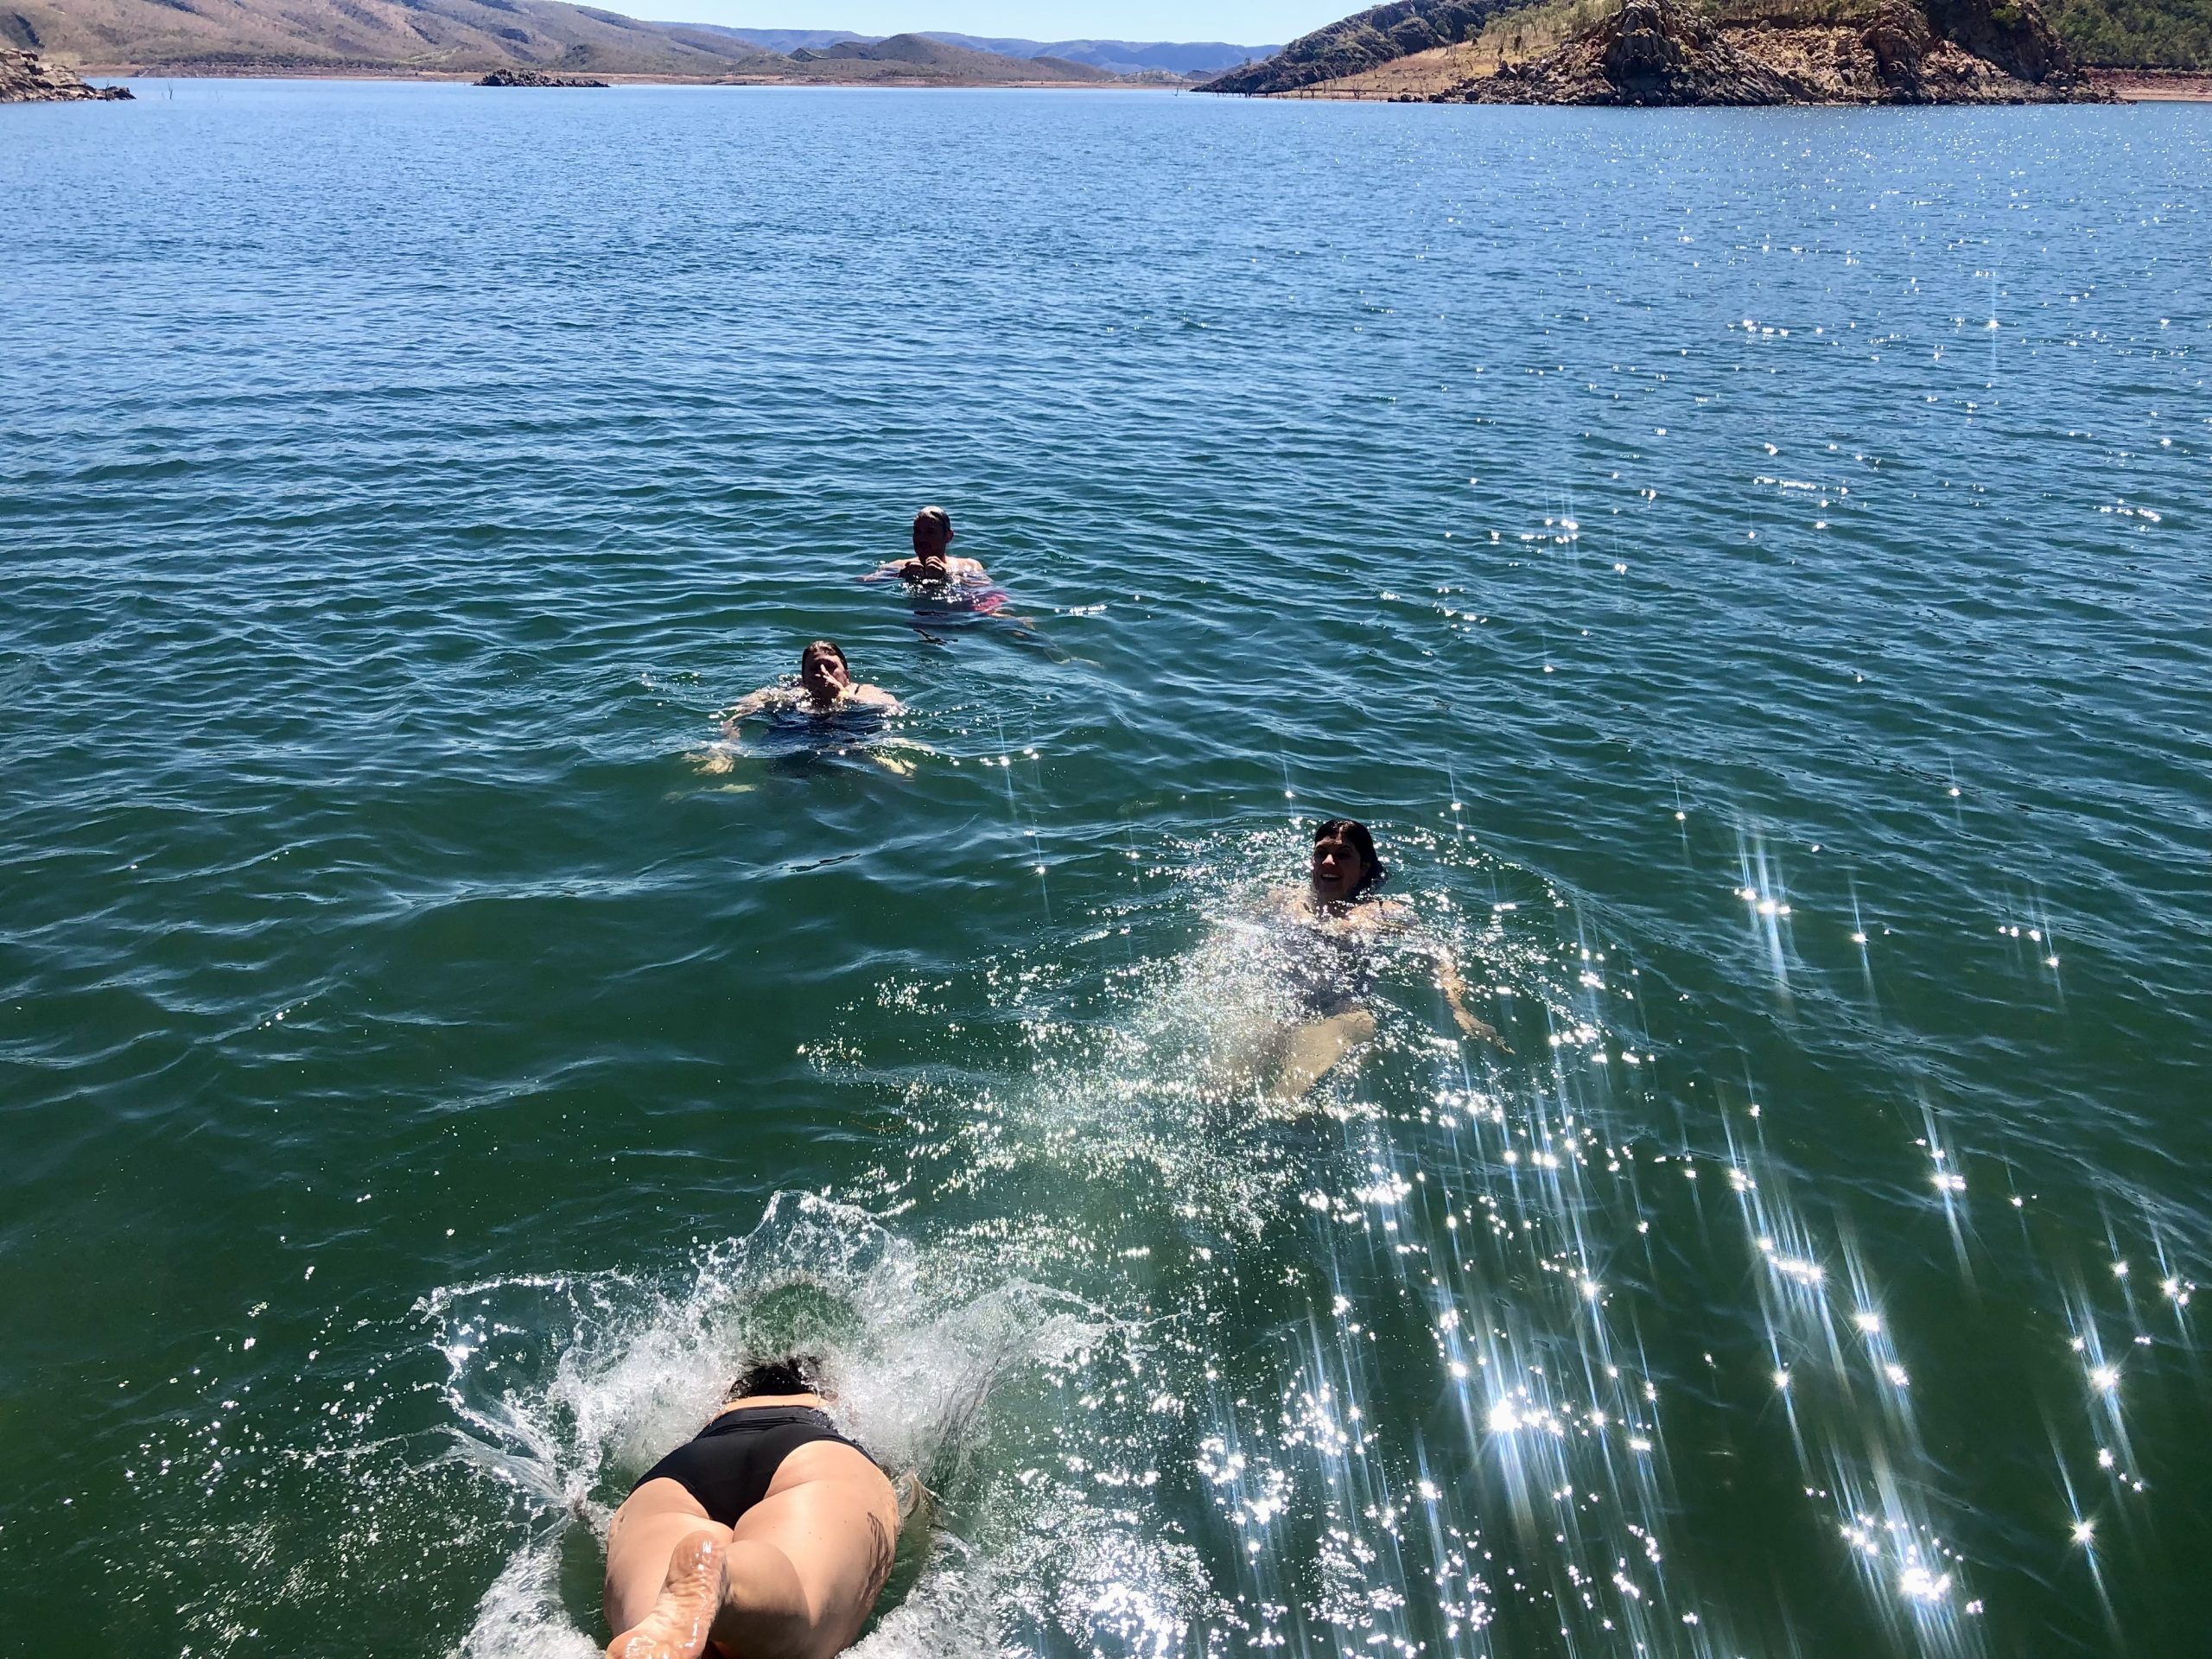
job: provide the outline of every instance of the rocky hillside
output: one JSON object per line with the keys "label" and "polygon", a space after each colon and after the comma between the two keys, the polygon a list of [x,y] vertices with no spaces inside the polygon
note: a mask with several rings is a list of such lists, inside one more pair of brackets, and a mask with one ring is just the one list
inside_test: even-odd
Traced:
{"label": "rocky hillside", "polygon": [[[1718,105],[2062,102],[2098,97],[2034,0],[1538,0],[1497,10],[1452,41],[1338,77],[1287,86],[1303,95],[1383,98],[1408,101],[1600,105]],[[1226,76],[1204,90],[1225,90]]]}
{"label": "rocky hillside", "polygon": [[130,99],[134,94],[126,87],[92,87],[73,71],[60,65],[46,62],[31,52],[0,47],[0,102],[111,100]]}
{"label": "rocky hillside", "polygon": [[554,0],[0,0],[0,37],[79,65],[186,73],[399,68],[430,73],[477,73],[504,67],[715,78],[782,62],[751,42],[709,31],[645,23],[613,13]]}
{"label": "rocky hillside", "polygon": [[1618,10],[1554,51],[1467,79],[1437,95],[1440,100],[1519,104],[1669,105],[1824,104],[1972,104],[2082,101],[2097,96],[2031,0],[1883,0],[1869,19],[1808,22],[1778,17],[1731,23],[1718,21],[1686,0],[1626,0]]}
{"label": "rocky hillside", "polygon": [[1392,0],[1297,39],[1266,60],[1233,69],[1205,84],[1200,91],[1249,95],[1268,95],[1294,91],[1375,69],[1392,60],[1468,41],[1495,16],[1511,9],[1515,0]]}
{"label": "rocky hillside", "polygon": [[1111,71],[1049,59],[1020,60],[909,35],[797,57],[785,55],[728,29],[644,21],[564,0],[0,0],[0,41],[82,67],[162,73],[401,72],[473,76],[503,70],[558,76],[613,74],[717,81],[855,81],[909,86],[1112,82]]}

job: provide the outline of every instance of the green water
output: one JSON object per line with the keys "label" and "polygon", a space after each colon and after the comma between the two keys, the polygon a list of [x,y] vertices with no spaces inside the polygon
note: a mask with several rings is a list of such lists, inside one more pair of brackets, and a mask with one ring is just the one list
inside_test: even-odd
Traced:
{"label": "green water", "polygon": [[[0,357],[0,1564],[10,1651],[582,1655],[600,1644],[597,1537],[629,1480],[695,1425],[741,1352],[799,1340],[830,1352],[856,1430],[944,1493],[941,1535],[903,1562],[867,1654],[1982,1655],[2203,1651],[2195,1554],[2212,1542],[2203,1368],[2188,1300],[2207,1249],[2208,739],[2206,112],[2191,109],[1674,114],[1249,105],[1164,97],[619,91],[562,105],[449,87],[196,82],[118,108],[0,110],[9,347]],[[1511,1053],[1459,1044],[1416,951],[1379,964],[1374,1048],[1288,1113],[1214,1081],[1292,994],[1253,917],[1333,812],[1368,818],[1426,938],[1453,945]],[[826,633],[912,709],[880,743],[836,755],[779,741],[709,770],[713,714]],[[1029,620],[944,626],[855,582],[934,500]]]}

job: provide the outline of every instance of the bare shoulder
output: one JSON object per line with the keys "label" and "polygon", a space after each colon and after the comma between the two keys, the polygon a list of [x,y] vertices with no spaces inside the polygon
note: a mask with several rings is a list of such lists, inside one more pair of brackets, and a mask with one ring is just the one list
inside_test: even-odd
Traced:
{"label": "bare shoulder", "polygon": [[872,684],[855,685],[848,695],[849,701],[868,706],[894,709],[901,706],[897,696],[880,687]]}
{"label": "bare shoulder", "polygon": [[1413,928],[1417,925],[1418,918],[1412,906],[1403,900],[1394,899],[1378,899],[1369,907],[1368,926],[1376,930],[1401,931]]}
{"label": "bare shoulder", "polygon": [[963,557],[948,561],[956,575],[988,581],[988,574],[981,562],[972,558]]}

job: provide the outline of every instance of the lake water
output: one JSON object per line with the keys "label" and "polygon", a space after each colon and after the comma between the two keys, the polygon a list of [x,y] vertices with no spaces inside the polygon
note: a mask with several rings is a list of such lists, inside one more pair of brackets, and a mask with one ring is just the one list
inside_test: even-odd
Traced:
{"label": "lake water", "polygon": [[[829,1355],[857,1431],[944,1499],[861,1650],[890,1656],[2163,1654],[2201,1651],[2212,1478],[2196,1282],[2209,1276],[2211,473],[2212,108],[1651,113],[1248,104],[1150,95],[644,89],[541,97],[435,85],[141,82],[134,105],[0,109],[0,1590],[12,1649],[242,1656],[589,1654],[607,1507],[705,1412],[741,1351],[804,1341]],[[1381,964],[1373,1049],[1288,1111],[1212,1081],[1288,993],[1249,918],[1332,812],[1373,822],[1398,896],[1460,959],[1511,1053],[1458,1042],[1422,957]],[[822,633],[912,713],[832,753],[782,741],[715,760],[712,715]],[[960,628],[855,581],[936,501],[1014,601]]]}

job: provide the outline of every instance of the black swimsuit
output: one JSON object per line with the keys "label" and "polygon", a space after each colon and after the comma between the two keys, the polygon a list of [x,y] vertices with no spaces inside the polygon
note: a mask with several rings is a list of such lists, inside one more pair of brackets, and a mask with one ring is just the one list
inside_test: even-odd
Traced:
{"label": "black swimsuit", "polygon": [[1297,917],[1285,921],[1274,940],[1283,978],[1306,1019],[1327,1019],[1366,1006],[1371,996],[1374,976],[1374,957],[1371,939],[1347,930],[1331,929],[1314,920]]}
{"label": "black swimsuit", "polygon": [[798,1406],[728,1410],[646,1471],[631,1490],[656,1478],[673,1478],[683,1486],[716,1523],[729,1527],[764,1498],[778,1468],[788,1454],[804,1445],[827,1440],[866,1452],[837,1431],[827,1415],[819,1410]]}

